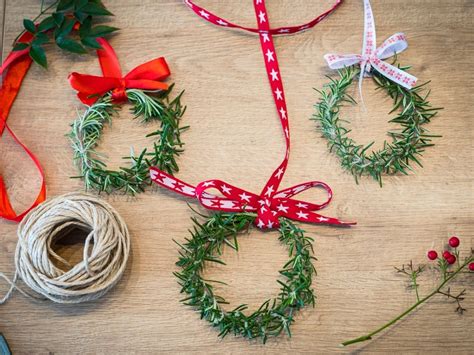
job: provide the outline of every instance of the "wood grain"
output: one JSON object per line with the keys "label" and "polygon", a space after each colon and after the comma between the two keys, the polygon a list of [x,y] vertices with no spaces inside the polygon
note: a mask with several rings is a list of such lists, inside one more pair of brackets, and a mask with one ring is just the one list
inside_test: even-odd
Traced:
{"label": "wood grain", "polygon": [[[457,289],[469,288],[465,303],[469,311],[462,317],[455,314],[453,305],[437,298],[374,341],[351,349],[338,349],[338,343],[369,331],[409,306],[415,296],[406,289],[406,281],[395,274],[392,268],[410,260],[425,262],[425,251],[435,245],[439,249],[452,233],[461,236],[463,251],[473,247],[474,236],[473,169],[473,110],[474,2],[470,0],[379,0],[373,3],[379,41],[400,30],[408,35],[410,48],[399,57],[422,81],[431,80],[432,103],[445,109],[430,125],[431,132],[444,135],[423,155],[424,168],[411,175],[386,178],[383,189],[367,178],[357,186],[351,176],[343,172],[310,119],[317,96],[312,88],[321,88],[330,72],[322,59],[327,51],[360,52],[363,21],[361,1],[347,1],[336,13],[313,29],[302,34],[275,39],[285,86],[292,126],[293,150],[284,186],[317,179],[327,182],[335,192],[335,200],[324,213],[359,222],[351,230],[309,225],[303,226],[315,240],[318,275],[314,284],[318,298],[317,307],[298,313],[291,340],[283,336],[264,345],[230,336],[223,340],[197,314],[179,303],[179,288],[173,275],[178,251],[172,239],[182,241],[187,235],[192,213],[181,198],[155,188],[135,198],[112,196],[106,197],[128,222],[132,235],[132,258],[123,281],[102,301],[72,307],[33,302],[17,294],[0,309],[0,328],[16,353],[186,353],[332,353],[352,351],[366,353],[472,353],[474,346],[474,301],[471,278],[452,286]],[[184,121],[192,127],[184,135],[186,150],[180,161],[180,178],[193,183],[217,177],[257,193],[284,154],[283,141],[268,86],[258,42],[254,36],[214,27],[201,21],[178,0],[105,1],[115,16],[111,23],[123,30],[111,40],[126,71],[153,57],[166,56],[178,89],[186,89],[184,100],[188,107]],[[10,116],[10,123],[15,132],[38,155],[46,172],[49,197],[83,188],[80,181],[68,178],[76,174],[66,136],[79,104],[66,79],[69,72],[100,73],[95,55],[80,57],[49,48],[49,71],[33,65]],[[286,251],[276,240],[276,234],[254,232],[241,238],[242,250],[237,254],[225,251],[226,267],[208,269],[208,274],[230,284],[219,291],[235,305],[243,301],[255,307],[278,291],[277,272],[286,259]],[[39,178],[22,152],[8,138],[0,140],[0,165],[18,210],[33,200]],[[390,102],[382,95],[374,94],[370,81],[363,82],[367,113],[351,107],[345,111],[352,119],[353,137],[361,142],[382,141],[388,128]],[[149,143],[143,136],[149,130],[127,119],[125,113],[105,135],[101,148],[109,154],[112,166],[133,146],[137,150]],[[303,23],[330,6],[330,0],[268,0],[268,6],[273,25]],[[21,18],[35,16],[40,4],[37,0],[7,0],[4,55],[9,52],[11,42],[21,29]],[[201,0],[200,4],[230,20],[246,25],[254,25],[254,16],[250,0],[237,2]],[[15,225],[0,220],[0,270],[13,275],[13,255],[16,242]],[[432,274],[426,276],[423,291],[433,286]]]}

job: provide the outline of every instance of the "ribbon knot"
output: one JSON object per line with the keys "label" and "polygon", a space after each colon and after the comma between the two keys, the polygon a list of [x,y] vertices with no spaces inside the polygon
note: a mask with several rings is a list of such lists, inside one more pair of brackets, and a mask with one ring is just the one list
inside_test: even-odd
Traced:
{"label": "ribbon knot", "polygon": [[119,62],[115,52],[108,42],[102,38],[98,38],[97,40],[101,47],[97,52],[103,76],[97,76],[75,73],[70,74],[69,79],[70,84],[74,89],[78,91],[78,96],[81,101],[90,106],[106,93],[111,91],[113,101],[118,102],[122,102],[127,101],[126,89],[137,89],[154,91],[167,89],[168,85],[160,81],[170,76],[170,71],[165,59],[162,57],[147,62],[138,66],[123,77]]}
{"label": "ribbon knot", "polygon": [[[294,220],[309,223],[339,225],[351,225],[355,223],[343,222],[335,218],[323,216],[315,212],[324,208],[332,201],[332,191],[327,184],[317,181],[308,182],[274,192],[271,185],[260,195],[247,191],[219,180],[209,180],[201,182],[195,187],[180,180],[152,166],[150,170],[150,178],[159,185],[187,197],[197,198],[202,206],[207,209],[216,211],[237,213],[252,212],[257,214],[254,224],[261,229],[271,229],[280,227],[279,217],[283,217]],[[291,198],[304,191],[317,187],[322,188],[326,191],[328,196],[326,201],[320,204],[311,203]],[[217,190],[221,195],[215,195],[207,191],[211,189]]]}
{"label": "ribbon knot", "polygon": [[363,77],[368,77],[373,69],[394,82],[409,90],[415,86],[417,81],[416,77],[382,60],[404,51],[408,46],[406,36],[402,33],[396,33],[383,42],[380,47],[376,48],[376,37],[375,24],[371,6],[369,0],[364,0],[364,12],[365,16],[363,45],[362,54],[327,54],[323,56],[331,69],[340,69],[354,65],[359,64],[361,68],[359,79],[359,86],[360,96],[362,97],[361,89]]}

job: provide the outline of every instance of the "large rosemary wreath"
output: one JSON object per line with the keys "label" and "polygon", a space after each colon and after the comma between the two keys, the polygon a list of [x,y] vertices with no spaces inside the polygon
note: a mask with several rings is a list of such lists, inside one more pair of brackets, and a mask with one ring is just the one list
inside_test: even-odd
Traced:
{"label": "large rosemary wreath", "polygon": [[290,259],[279,272],[285,280],[276,280],[281,285],[280,294],[276,298],[267,300],[253,313],[246,315],[247,305],[243,304],[229,311],[223,310],[222,305],[227,303],[224,298],[215,294],[212,283],[218,282],[204,279],[201,274],[207,262],[225,264],[219,257],[222,252],[222,248],[225,244],[238,251],[237,235],[249,228],[256,216],[250,213],[229,214],[225,213],[218,213],[211,216],[203,224],[193,217],[194,227],[190,237],[184,245],[178,244],[181,248],[179,260],[176,264],[183,270],[175,273],[182,288],[181,292],[189,295],[181,301],[195,308],[200,312],[201,318],[205,319],[220,330],[219,335],[223,337],[230,333],[248,338],[261,338],[264,344],[269,336],[278,336],[283,330],[291,337],[290,327],[294,320],[294,313],[306,305],[315,305],[315,296],[311,287],[312,278],[316,271],[312,263],[313,258],[312,238],[305,236],[304,231],[287,219],[281,218],[280,235],[279,240],[288,247]]}
{"label": "large rosemary wreath", "polygon": [[[399,112],[390,122],[399,124],[401,129],[387,132],[392,142],[385,141],[382,149],[375,151],[369,151],[374,142],[365,146],[358,144],[347,135],[351,132],[343,124],[344,120],[340,118],[340,109],[344,103],[357,103],[346,91],[361,71],[352,66],[338,71],[339,78],[330,78],[330,83],[326,84],[321,91],[315,90],[321,95],[321,99],[315,106],[316,112],[311,119],[318,121],[320,130],[329,143],[330,150],[335,152],[340,158],[342,167],[353,174],[357,182],[359,177],[363,175],[370,175],[382,185],[382,175],[399,173],[407,174],[409,170],[413,170],[410,164],[414,162],[422,167],[419,158],[426,148],[433,145],[432,138],[437,136],[430,134],[424,126],[436,115],[440,108],[433,108],[427,100],[429,92],[423,96],[421,92],[427,83],[415,87],[409,90],[391,81],[376,71],[372,71],[372,78],[378,89],[384,89],[394,101],[394,106],[390,113]],[[409,67],[399,67],[406,71]]]}
{"label": "large rosemary wreath", "polygon": [[156,92],[145,91],[134,89],[127,89],[126,94],[136,118],[140,118],[142,123],[148,123],[159,122],[161,127],[146,135],[156,137],[152,149],[145,149],[137,156],[132,155],[122,158],[129,161],[129,166],[121,167],[117,170],[108,170],[102,154],[95,151],[100,139],[105,124],[111,124],[113,115],[117,113],[119,105],[113,102],[112,93],[107,93],[95,103],[87,108],[71,125],[72,129],[69,135],[74,152],[74,159],[80,171],[80,178],[83,178],[86,188],[102,192],[122,191],[133,194],[144,191],[145,186],[150,185],[149,168],[154,165],[171,174],[179,170],[176,159],[182,151],[183,144],[180,137],[181,132],[188,127],[180,127],[180,120],[185,110],[181,103],[182,92],[172,100],[168,100],[173,87],[172,85],[168,90]]}

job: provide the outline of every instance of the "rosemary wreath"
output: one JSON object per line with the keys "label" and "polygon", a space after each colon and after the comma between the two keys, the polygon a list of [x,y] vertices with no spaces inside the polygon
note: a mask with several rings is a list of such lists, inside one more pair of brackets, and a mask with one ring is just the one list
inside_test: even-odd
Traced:
{"label": "rosemary wreath", "polygon": [[171,174],[179,170],[176,159],[182,151],[181,132],[189,127],[180,127],[180,120],[186,109],[181,102],[182,92],[170,102],[169,97],[174,85],[171,85],[168,90],[156,92],[145,91],[134,89],[125,90],[127,97],[132,106],[132,111],[136,118],[140,118],[142,123],[160,122],[160,127],[147,135],[146,137],[157,137],[151,149],[145,149],[137,156],[132,155],[122,158],[129,161],[129,167],[120,167],[117,171],[107,169],[107,164],[103,161],[104,156],[95,150],[99,143],[104,126],[112,123],[112,118],[118,111],[119,105],[113,102],[111,93],[107,93],[95,103],[87,108],[71,125],[72,129],[69,135],[74,153],[74,159],[80,171],[79,178],[83,178],[86,188],[108,193],[119,191],[132,194],[143,192],[145,187],[151,184],[151,180],[149,176],[149,168],[154,165]]}
{"label": "rosemary wreath", "polygon": [[243,313],[249,306],[242,304],[230,311],[223,310],[222,305],[227,303],[224,298],[215,294],[212,283],[224,283],[217,281],[206,280],[200,277],[206,263],[212,262],[226,265],[219,257],[222,252],[222,246],[227,245],[238,252],[238,245],[237,238],[238,234],[249,228],[255,218],[255,214],[247,213],[232,214],[226,213],[217,213],[209,217],[204,215],[207,219],[203,224],[193,217],[194,227],[189,238],[184,245],[177,243],[181,247],[179,260],[176,264],[183,270],[175,273],[182,287],[181,292],[188,295],[182,302],[200,311],[201,319],[205,319],[220,330],[219,336],[224,337],[230,333],[248,338],[261,338],[264,344],[269,336],[278,336],[283,330],[291,337],[290,327],[294,320],[294,313],[308,304],[315,305],[315,296],[311,287],[312,278],[316,271],[312,263],[314,258],[312,244],[313,239],[304,235],[304,231],[287,219],[281,218],[280,235],[279,240],[288,247],[290,259],[279,272],[286,280],[276,280],[281,285],[280,294],[276,298],[267,300],[254,312],[248,315]]}
{"label": "rosemary wreath", "polygon": [[[399,124],[401,129],[387,132],[392,142],[384,141],[383,149],[368,152],[374,142],[365,146],[358,144],[347,135],[351,132],[343,124],[344,120],[340,118],[340,109],[344,103],[356,104],[355,100],[346,92],[348,88],[361,71],[353,67],[349,67],[338,71],[339,77],[335,79],[330,77],[330,82],[324,86],[322,90],[315,90],[321,95],[321,99],[315,106],[316,111],[312,118],[319,123],[319,128],[323,135],[327,139],[330,150],[335,152],[340,159],[342,167],[352,173],[356,180],[363,175],[368,175],[375,179],[382,187],[382,175],[399,173],[408,174],[409,170],[414,171],[410,165],[413,161],[422,168],[419,158],[427,147],[433,146],[432,138],[440,136],[433,135],[424,127],[438,112],[442,108],[433,108],[428,101],[429,91],[422,96],[421,92],[428,82],[408,90],[388,79],[376,71],[372,71],[372,78],[377,86],[376,90],[384,89],[393,100],[393,108],[389,114],[398,111],[398,115],[389,122]],[[398,67],[406,71],[409,67]]]}

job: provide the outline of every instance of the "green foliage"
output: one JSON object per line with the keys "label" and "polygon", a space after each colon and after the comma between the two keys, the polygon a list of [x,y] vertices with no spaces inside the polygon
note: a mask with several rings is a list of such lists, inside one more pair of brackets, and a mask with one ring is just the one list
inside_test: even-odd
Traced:
{"label": "green foliage", "polygon": [[316,90],[321,96],[321,100],[315,105],[316,113],[311,118],[319,123],[319,127],[323,135],[327,139],[330,150],[335,152],[340,158],[342,167],[352,173],[357,181],[360,176],[368,175],[374,178],[382,187],[382,174],[408,173],[413,168],[409,165],[413,162],[422,167],[419,158],[427,147],[433,146],[432,139],[437,136],[429,134],[428,130],[424,127],[436,115],[440,108],[433,108],[427,100],[429,92],[422,97],[421,92],[426,83],[409,90],[391,81],[374,70],[372,77],[378,88],[385,90],[395,103],[390,113],[398,112],[396,117],[389,122],[401,125],[401,129],[388,132],[391,142],[385,141],[381,150],[375,151],[369,151],[374,142],[365,146],[357,144],[354,140],[349,137],[350,130],[343,126],[344,119],[340,118],[340,109],[345,103],[356,104],[355,100],[345,92],[361,71],[352,67],[339,70],[339,78],[335,79],[331,78],[321,91]]}
{"label": "green foliage", "polygon": [[224,298],[215,294],[212,283],[218,282],[202,279],[201,274],[207,262],[225,264],[219,257],[222,253],[222,247],[226,245],[238,251],[237,235],[243,231],[249,228],[256,215],[249,213],[230,214],[226,213],[218,213],[211,216],[203,223],[193,218],[194,225],[191,236],[181,248],[179,260],[177,264],[182,270],[175,273],[182,287],[181,292],[188,295],[182,302],[195,308],[200,312],[201,318],[205,319],[220,331],[219,336],[223,337],[230,333],[248,338],[261,338],[264,344],[269,336],[278,336],[283,330],[291,337],[290,327],[294,320],[294,312],[309,304],[315,306],[315,296],[311,287],[312,278],[316,271],[312,263],[313,257],[312,241],[310,237],[305,236],[304,231],[287,219],[281,218],[280,236],[279,241],[288,247],[290,259],[279,272],[286,281],[276,280],[281,286],[279,294],[276,298],[267,300],[254,312],[248,315],[243,313],[248,307],[242,304],[230,311],[223,310],[221,305],[227,303]]}
{"label": "green foliage", "polygon": [[[96,39],[113,32],[118,28],[102,25],[92,27],[93,16],[109,16],[113,15],[104,6],[100,0],[61,0],[53,1],[50,5],[46,6],[42,0],[40,14],[32,20],[28,19],[23,20],[24,29],[14,41],[13,50],[23,50],[30,47],[29,54],[34,61],[43,67],[47,67],[47,61],[44,46],[52,37],[57,46],[64,50],[75,53],[82,54],[87,52],[86,47],[96,49],[101,48]],[[26,31],[33,35],[31,42],[27,43],[18,42],[20,38]],[[79,24],[79,31],[76,31],[76,24]]]}
{"label": "green foliage", "polygon": [[132,109],[136,118],[140,117],[143,123],[160,122],[160,127],[146,136],[157,137],[151,150],[145,149],[137,156],[131,155],[123,158],[129,162],[128,166],[122,167],[117,171],[109,170],[101,155],[94,150],[99,144],[104,125],[111,124],[113,115],[117,112],[118,106],[112,102],[111,93],[107,94],[90,107],[73,122],[71,131],[69,135],[74,152],[74,159],[81,172],[80,178],[84,179],[86,188],[108,193],[119,191],[126,193],[135,194],[143,191],[146,186],[150,185],[149,169],[152,165],[171,174],[179,170],[176,159],[182,151],[183,144],[180,137],[181,132],[188,127],[180,127],[180,120],[186,110],[181,103],[182,92],[170,102],[169,98],[173,85],[168,90],[155,93],[132,89],[126,91],[128,99],[134,107]]}

